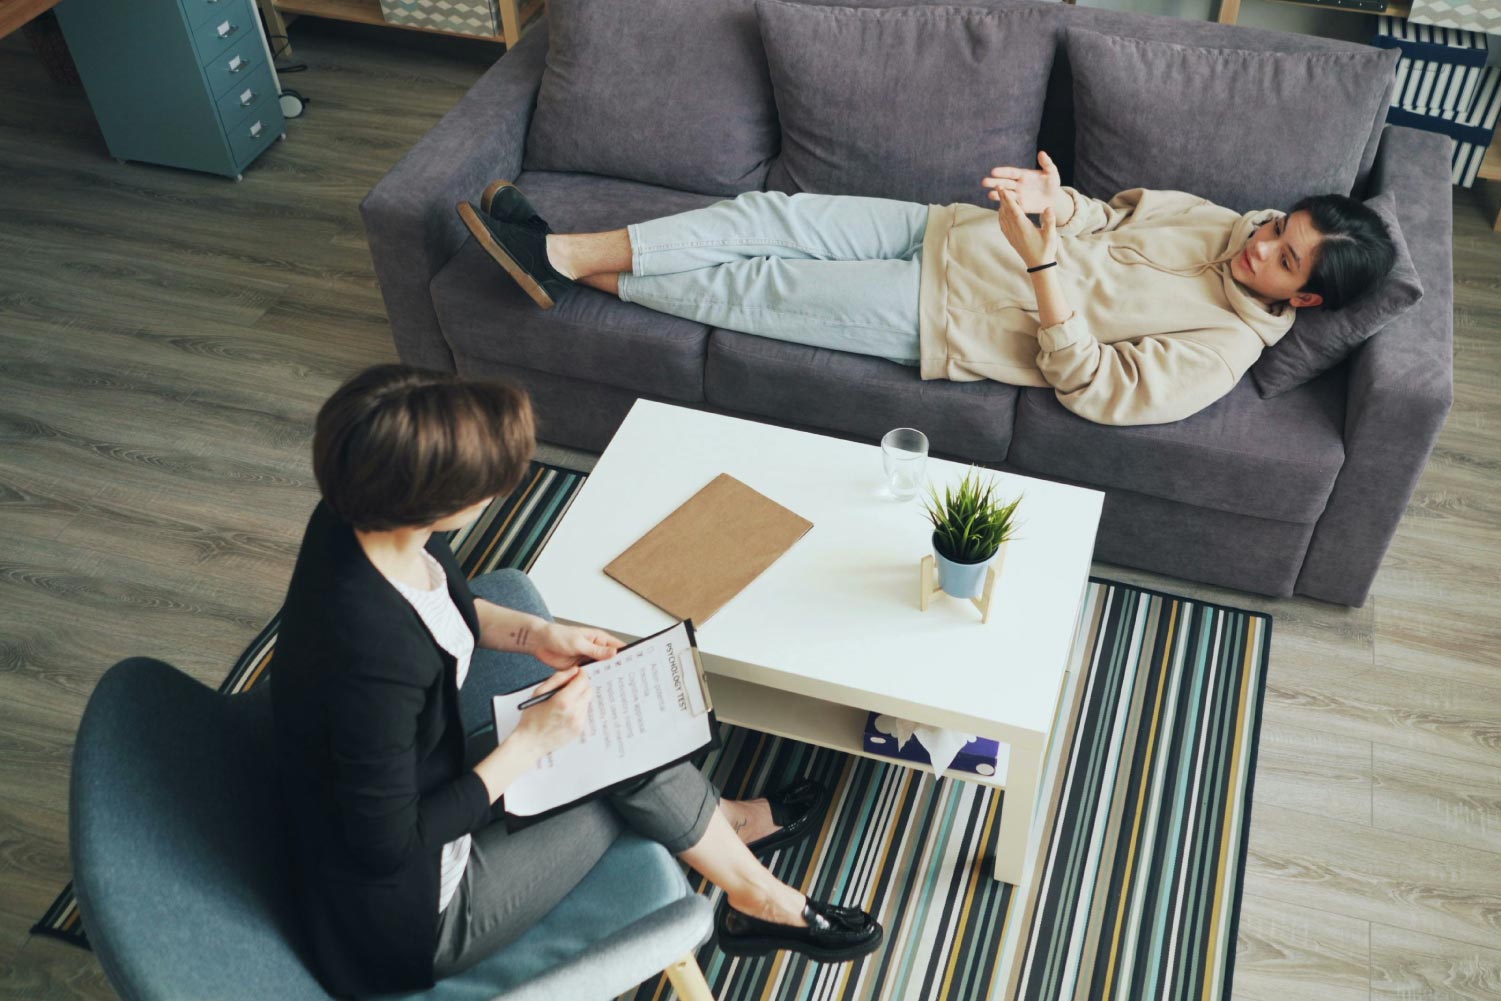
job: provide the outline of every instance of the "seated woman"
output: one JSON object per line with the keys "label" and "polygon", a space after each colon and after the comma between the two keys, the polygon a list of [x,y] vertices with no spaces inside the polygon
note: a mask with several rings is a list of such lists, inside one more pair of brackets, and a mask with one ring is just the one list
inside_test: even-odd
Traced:
{"label": "seated woman", "polygon": [[997,167],[982,183],[1000,207],[998,240],[995,213],[973,205],[926,206],[876,198],[754,192],[692,211],[595,234],[554,234],[514,187],[500,180],[487,189],[480,209],[462,202],[457,210],[478,242],[545,309],[576,281],[662,312],[729,329],[918,365],[922,379],[994,380],[1017,386],[1052,387],[1062,405],[1085,418],[1112,426],[1163,423],[1188,417],[1228,393],[1260,354],[1288,331],[1299,308],[1344,306],[1382,280],[1396,255],[1381,218],[1359,201],[1335,194],[1303,199],[1289,211],[1235,212],[1182,192],[1129,189],[1106,203],[1062,186],[1051,158],[1039,153],[1040,170]]}
{"label": "seated woman", "polygon": [[[827,804],[827,791],[808,779],[753,802],[722,801],[698,769],[681,764],[511,834],[491,810],[513,780],[581,733],[592,693],[583,662],[613,655],[621,643],[602,631],[555,624],[523,574],[504,570],[467,583],[441,533],[469,525],[492,499],[516,488],[534,451],[530,400],[516,389],[388,364],[354,376],[325,403],[317,418],[312,464],[323,498],[310,518],[282,612],[272,687],[280,773],[290,820],[294,877],[315,971],[330,992],[343,996],[421,989],[466,968],[524,932],[570,892],[626,826],[661,843],[727,893],[716,924],[720,949],[745,956],[792,948],[824,960],[846,960],[875,950],[882,927],[862,910],[813,901],[776,879],[755,857],[809,835]],[[498,744],[485,725],[491,696],[537,682],[535,693],[558,689],[556,696],[524,712],[518,730]]]}

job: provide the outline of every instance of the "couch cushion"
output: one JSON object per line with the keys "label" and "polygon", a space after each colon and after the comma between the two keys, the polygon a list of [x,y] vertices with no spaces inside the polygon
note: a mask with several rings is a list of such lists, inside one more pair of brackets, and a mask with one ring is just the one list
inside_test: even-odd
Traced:
{"label": "couch cushion", "polygon": [[1382,283],[1352,304],[1339,310],[1312,309],[1299,311],[1293,327],[1253,365],[1251,372],[1261,396],[1271,398],[1303,384],[1337,364],[1360,344],[1413,305],[1423,296],[1423,289],[1396,215],[1394,195],[1385,191],[1364,203],[1383,218],[1398,253],[1392,271]]}
{"label": "couch cushion", "polygon": [[1062,15],[1054,4],[1006,10],[954,7],[855,8],[759,0],[757,8],[781,127],[781,152],[767,176],[768,189],[877,196],[925,203],[986,202],[980,180],[997,164],[1036,165],[1036,140]]}
{"label": "couch cushion", "polygon": [[1192,46],[1111,36],[1070,27],[1064,36],[1073,77],[1076,138],[1074,184],[1086,193],[1103,199],[1133,187],[1185,190],[1239,211],[1286,207],[1304,195],[1332,192],[1349,194],[1356,182],[1374,123],[1385,114],[1384,96],[1397,61],[1394,51],[1366,47],[1312,52],[1274,52]]}
{"label": "couch cushion", "polygon": [[1228,396],[1187,419],[1169,424],[1132,427],[1109,427],[1086,421],[1065,409],[1050,390],[1023,390],[1009,462],[1021,469],[1106,489],[1119,488],[1202,507],[1294,523],[1310,523],[1320,516],[1343,461],[1344,373],[1339,369],[1272,401],[1260,398],[1249,379],[1243,379]]}
{"label": "couch cushion", "polygon": [[[701,401],[706,325],[665,315],[585,287],[576,287],[550,311],[539,310],[519,287],[470,239],[432,281],[431,292],[441,328],[456,356],[467,356],[479,361],[585,379],[675,400]],[[620,228],[632,222],[702,207],[717,198],[586,174],[523,172],[516,181],[543,217],[559,232],[593,232]]]}
{"label": "couch cushion", "polygon": [[876,358],[816,348],[716,328],[711,332],[705,374],[705,399],[714,407],[812,428],[825,429],[875,443],[891,428],[913,426],[928,435],[933,452],[986,462],[1003,461],[1010,446],[1018,389],[990,381],[963,383],[920,380],[916,369]]}
{"label": "couch cushion", "polygon": [[722,196],[760,188],[778,143],[774,106],[752,0],[549,0],[548,11],[550,47],[522,163],[527,170],[584,171]]}

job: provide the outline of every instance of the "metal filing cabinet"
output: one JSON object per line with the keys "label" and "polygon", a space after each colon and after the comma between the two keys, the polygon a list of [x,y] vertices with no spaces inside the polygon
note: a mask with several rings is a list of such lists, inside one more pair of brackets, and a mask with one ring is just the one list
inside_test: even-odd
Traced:
{"label": "metal filing cabinet", "polygon": [[54,8],[111,155],[121,160],[140,161],[236,177],[286,129],[253,0],[64,0]]}

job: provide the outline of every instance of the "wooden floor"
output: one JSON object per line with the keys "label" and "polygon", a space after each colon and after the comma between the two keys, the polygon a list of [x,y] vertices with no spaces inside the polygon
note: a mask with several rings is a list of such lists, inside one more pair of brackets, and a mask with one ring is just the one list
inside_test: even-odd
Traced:
{"label": "wooden floor", "polygon": [[[496,50],[375,30],[354,34],[303,21],[292,32],[309,72],[284,81],[314,97],[308,112],[240,183],[109,160],[80,91],[54,86],[18,37],[0,43],[0,572],[0,997],[31,1000],[112,997],[90,953],[27,933],[67,877],[66,798],[70,749],[81,711],[102,670],[124,654],[155,654],[212,684],[278,605],[314,491],[307,455],[314,409],[344,375],[394,357],[356,206],[373,182],[465,91]],[[1275,632],[1234,994],[1243,1001],[1477,999],[1501,997],[1501,388],[1501,236],[1488,231],[1501,192],[1456,192],[1456,405],[1368,605],[1356,611],[1301,600],[1266,601],[1105,567],[1100,572],[1271,611]]]}

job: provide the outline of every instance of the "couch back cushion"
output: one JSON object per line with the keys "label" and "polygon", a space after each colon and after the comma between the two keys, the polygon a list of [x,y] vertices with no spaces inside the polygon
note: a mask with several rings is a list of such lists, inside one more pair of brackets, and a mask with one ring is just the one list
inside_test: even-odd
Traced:
{"label": "couch back cushion", "polygon": [[595,173],[705,194],[730,195],[761,188],[778,140],[771,90],[752,0],[548,0],[549,52],[525,148],[524,169]]}
{"label": "couch back cushion", "polygon": [[1371,132],[1383,114],[1397,56],[1390,50],[1363,47],[1311,52],[1251,51],[1112,36],[1071,26],[1065,36],[1072,76],[1075,132],[1073,183],[1088,194],[1105,199],[1132,187],[1185,190],[1239,211],[1286,207],[1304,195],[1355,191]]}
{"label": "couch back cushion", "polygon": [[1383,220],[1397,252],[1393,268],[1386,278],[1366,294],[1339,310],[1311,309],[1299,311],[1293,327],[1252,366],[1251,373],[1262,398],[1278,396],[1308,382],[1339,363],[1359,345],[1418,302],[1423,296],[1423,288],[1397,218],[1395,196],[1385,191],[1364,202]]}
{"label": "couch back cushion", "polygon": [[758,0],[757,7],[781,129],[781,151],[767,178],[768,189],[874,196],[920,202],[985,204],[980,181],[994,165],[1035,164],[1037,135],[1061,17],[1055,5],[1032,5],[1010,10],[947,6],[847,7]]}

